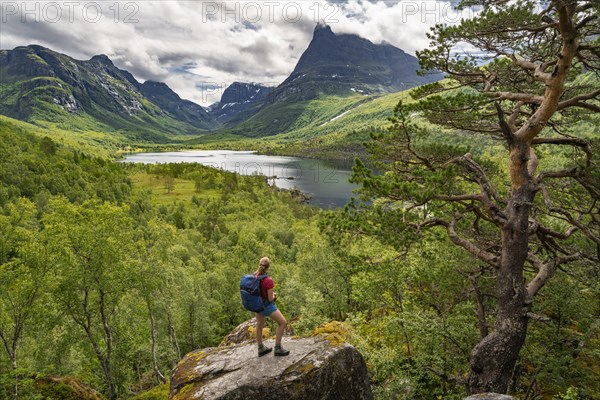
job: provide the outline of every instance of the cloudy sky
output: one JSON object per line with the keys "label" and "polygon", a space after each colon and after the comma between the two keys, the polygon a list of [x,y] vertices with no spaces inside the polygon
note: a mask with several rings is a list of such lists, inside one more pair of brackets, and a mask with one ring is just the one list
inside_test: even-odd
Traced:
{"label": "cloudy sky", "polygon": [[0,49],[11,49],[20,45],[39,44],[78,59],[88,59],[97,54],[107,54],[118,67],[130,71],[140,82],[149,79],[165,82],[182,97],[206,105],[218,100],[224,88],[235,81],[250,81],[276,86],[289,75],[311,39],[316,24],[325,22],[337,33],[357,34],[376,43],[386,41],[410,53],[427,46],[426,33],[434,23],[456,23],[464,13],[459,14],[450,7],[451,1],[380,1],[352,0],[333,2],[311,0],[289,1],[181,1],[170,0],[150,1],[16,1],[0,0]]}

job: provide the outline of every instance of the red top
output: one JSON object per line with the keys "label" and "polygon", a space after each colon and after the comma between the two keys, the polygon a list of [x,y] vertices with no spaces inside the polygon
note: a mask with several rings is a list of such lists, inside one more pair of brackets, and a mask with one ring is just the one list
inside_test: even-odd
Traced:
{"label": "red top", "polygon": [[268,300],[268,290],[274,288],[274,282],[272,278],[271,277],[267,277],[261,281],[261,294],[263,299]]}

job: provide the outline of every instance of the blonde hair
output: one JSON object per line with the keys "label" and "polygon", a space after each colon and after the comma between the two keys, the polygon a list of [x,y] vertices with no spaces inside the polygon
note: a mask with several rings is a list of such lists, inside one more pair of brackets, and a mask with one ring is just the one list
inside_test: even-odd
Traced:
{"label": "blonde hair", "polygon": [[258,275],[262,275],[266,272],[270,265],[270,259],[267,257],[262,257],[259,262],[259,266],[258,271],[257,270]]}

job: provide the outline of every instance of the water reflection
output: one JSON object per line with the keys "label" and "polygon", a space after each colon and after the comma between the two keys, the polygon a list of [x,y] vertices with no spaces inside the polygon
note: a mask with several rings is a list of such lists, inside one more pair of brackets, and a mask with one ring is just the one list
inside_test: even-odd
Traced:
{"label": "water reflection", "polygon": [[204,165],[245,175],[252,175],[259,174],[268,177],[270,182],[280,188],[289,189],[295,188],[312,196],[311,203],[323,208],[336,208],[344,206],[349,200],[356,185],[349,182],[351,174],[351,162],[336,162],[292,157],[260,155],[250,151],[206,150],[187,150],[187,151],[152,153],[138,153],[125,156],[125,162],[146,163],[152,164],[163,163],[196,162]]}

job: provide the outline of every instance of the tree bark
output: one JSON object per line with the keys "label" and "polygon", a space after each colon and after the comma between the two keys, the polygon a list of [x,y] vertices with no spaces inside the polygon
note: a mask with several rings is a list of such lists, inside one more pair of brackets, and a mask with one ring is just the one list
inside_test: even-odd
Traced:
{"label": "tree bark", "polygon": [[15,351],[11,356],[11,364],[15,379],[13,398],[14,400],[18,400],[19,394],[19,376],[17,370],[17,368],[16,349],[14,349]]}
{"label": "tree bark", "polygon": [[156,355],[156,329],[154,316],[152,308],[149,299],[146,300],[148,310],[151,327],[151,352],[154,372],[161,383],[166,383],[167,380],[160,370],[157,360]]}
{"label": "tree bark", "polygon": [[475,275],[468,278],[470,279],[475,293],[475,297],[477,302],[477,312],[478,322],[480,334],[480,339],[485,338],[489,333],[489,331],[486,316],[486,312],[484,302],[484,298],[482,293],[477,283]]}
{"label": "tree bark", "polygon": [[137,360],[136,370],[138,379],[138,391],[142,392],[142,382],[141,373],[142,357],[141,350],[138,350],[137,355],[138,355]]}
{"label": "tree bark", "polygon": [[[8,337],[3,331],[4,330],[0,329],[0,337],[4,345],[10,360],[11,361],[11,365],[15,379],[13,394],[13,399],[18,400],[18,384],[17,363],[17,349],[18,347],[14,336],[12,344],[9,344]],[[15,329],[15,332],[19,330]]]}
{"label": "tree bark", "polygon": [[11,365],[14,375],[15,379],[13,397],[14,400],[18,400],[19,396],[19,375],[17,370],[18,366],[17,361],[17,355],[19,338],[21,329],[21,325],[19,321],[17,321],[14,332],[12,346],[11,345],[12,351],[9,351],[9,356],[11,361]]}
{"label": "tree bark", "polygon": [[177,354],[177,361],[178,363],[181,359],[181,352],[177,337],[175,328],[172,319],[171,310],[170,312],[170,307],[167,306],[166,309],[169,335],[171,339],[171,341]]}
{"label": "tree bark", "polygon": [[109,392],[109,399],[116,400],[118,396],[117,389],[114,383],[112,375],[111,361],[112,357],[112,331],[110,327],[107,314],[105,308],[106,307],[105,300],[105,296],[104,292],[101,288],[99,291],[100,295],[100,312],[103,326],[105,334],[106,346],[106,355],[104,359],[103,367],[105,374]]}
{"label": "tree bark", "polygon": [[520,351],[524,343],[528,325],[528,318],[531,302],[526,289],[523,274],[524,265],[528,254],[528,235],[529,215],[536,190],[528,166],[530,148],[528,143],[518,142],[511,145],[511,173],[513,185],[511,196],[506,208],[507,221],[501,232],[502,248],[500,260],[496,273],[498,301],[498,313],[495,324],[495,330],[480,341],[471,352],[470,371],[468,382],[468,389],[471,394],[486,392],[506,393]]}
{"label": "tree bark", "polygon": [[84,328],[90,342],[96,354],[97,358],[101,365],[108,391],[108,398],[112,400],[116,399],[116,394],[114,391],[114,386],[112,380],[110,364],[110,360],[103,352],[98,343],[95,339],[89,325],[85,325]]}
{"label": "tree bark", "polygon": [[190,305],[189,311],[188,316],[189,314],[189,346],[190,350],[195,348],[194,333],[195,321],[195,316],[194,309],[193,305]]}

